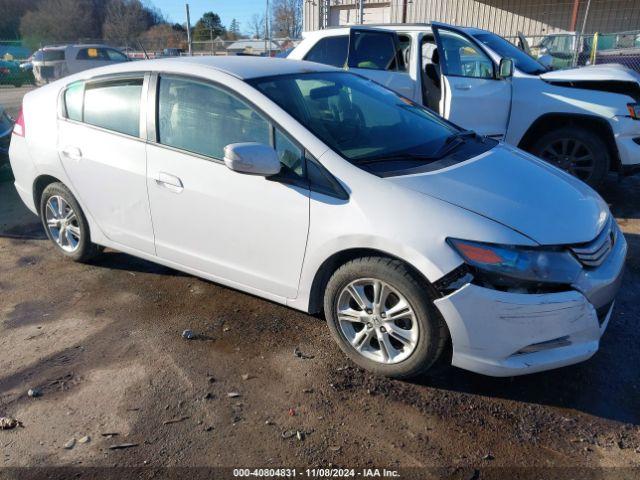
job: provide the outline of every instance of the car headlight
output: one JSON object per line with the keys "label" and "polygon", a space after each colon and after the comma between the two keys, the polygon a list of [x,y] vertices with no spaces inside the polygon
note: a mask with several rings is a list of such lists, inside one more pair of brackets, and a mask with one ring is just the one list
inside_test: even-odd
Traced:
{"label": "car headlight", "polygon": [[462,256],[466,263],[488,276],[492,284],[498,286],[509,287],[533,283],[558,284],[570,284],[574,282],[580,273],[582,268],[579,262],[565,249],[520,247],[514,246],[483,243],[458,239],[448,238],[448,243]]}
{"label": "car headlight", "polygon": [[636,103],[628,103],[627,106],[631,118],[638,120],[639,118],[640,120],[640,104]]}

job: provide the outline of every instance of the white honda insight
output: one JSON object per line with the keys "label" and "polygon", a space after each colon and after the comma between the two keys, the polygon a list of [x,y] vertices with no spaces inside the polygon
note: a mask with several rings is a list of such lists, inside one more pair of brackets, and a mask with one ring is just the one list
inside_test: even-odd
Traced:
{"label": "white honda insight", "polygon": [[244,57],[167,59],[129,63],[81,72],[27,94],[11,140],[10,155],[17,190],[25,204],[40,216],[49,237],[62,255],[85,262],[106,246],[308,312],[324,311],[331,332],[344,352],[361,367],[392,377],[409,377],[429,369],[444,351],[450,352],[452,365],[488,375],[505,376],[535,372],[580,362],[594,355],[609,321],[624,266],[627,244],[603,200],[588,186],[560,170],[517,149],[457,127],[410,100],[357,75],[328,66],[298,61]]}

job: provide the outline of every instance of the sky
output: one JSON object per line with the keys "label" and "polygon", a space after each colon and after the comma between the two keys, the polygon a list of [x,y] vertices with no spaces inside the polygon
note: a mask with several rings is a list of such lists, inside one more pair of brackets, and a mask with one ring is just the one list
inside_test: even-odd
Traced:
{"label": "sky", "polygon": [[192,27],[204,13],[210,11],[219,14],[224,25],[228,27],[234,17],[240,22],[240,28],[242,32],[249,32],[248,22],[254,13],[264,13],[266,6],[266,0],[148,0],[147,3],[160,9],[169,22],[182,24],[186,22],[185,3],[189,3],[191,21]]}

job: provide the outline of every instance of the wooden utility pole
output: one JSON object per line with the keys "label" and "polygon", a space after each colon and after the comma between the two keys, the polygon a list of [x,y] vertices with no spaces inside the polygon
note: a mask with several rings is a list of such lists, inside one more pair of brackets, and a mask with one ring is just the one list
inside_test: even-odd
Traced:
{"label": "wooden utility pole", "polygon": [[189,4],[187,3],[185,4],[186,10],[187,31],[188,53],[190,57],[192,54],[192,45],[191,30],[190,17]]}

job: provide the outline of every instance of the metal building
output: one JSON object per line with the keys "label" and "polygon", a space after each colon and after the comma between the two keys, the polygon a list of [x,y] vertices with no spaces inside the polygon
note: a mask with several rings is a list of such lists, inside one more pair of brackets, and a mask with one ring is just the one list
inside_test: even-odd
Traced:
{"label": "metal building", "polygon": [[584,33],[640,30],[640,0],[431,0],[304,0],[304,30],[315,30],[332,26],[365,23],[412,23],[438,21],[459,25],[474,26],[487,29],[504,36],[512,36],[519,32],[530,35],[580,31],[584,25]]}

